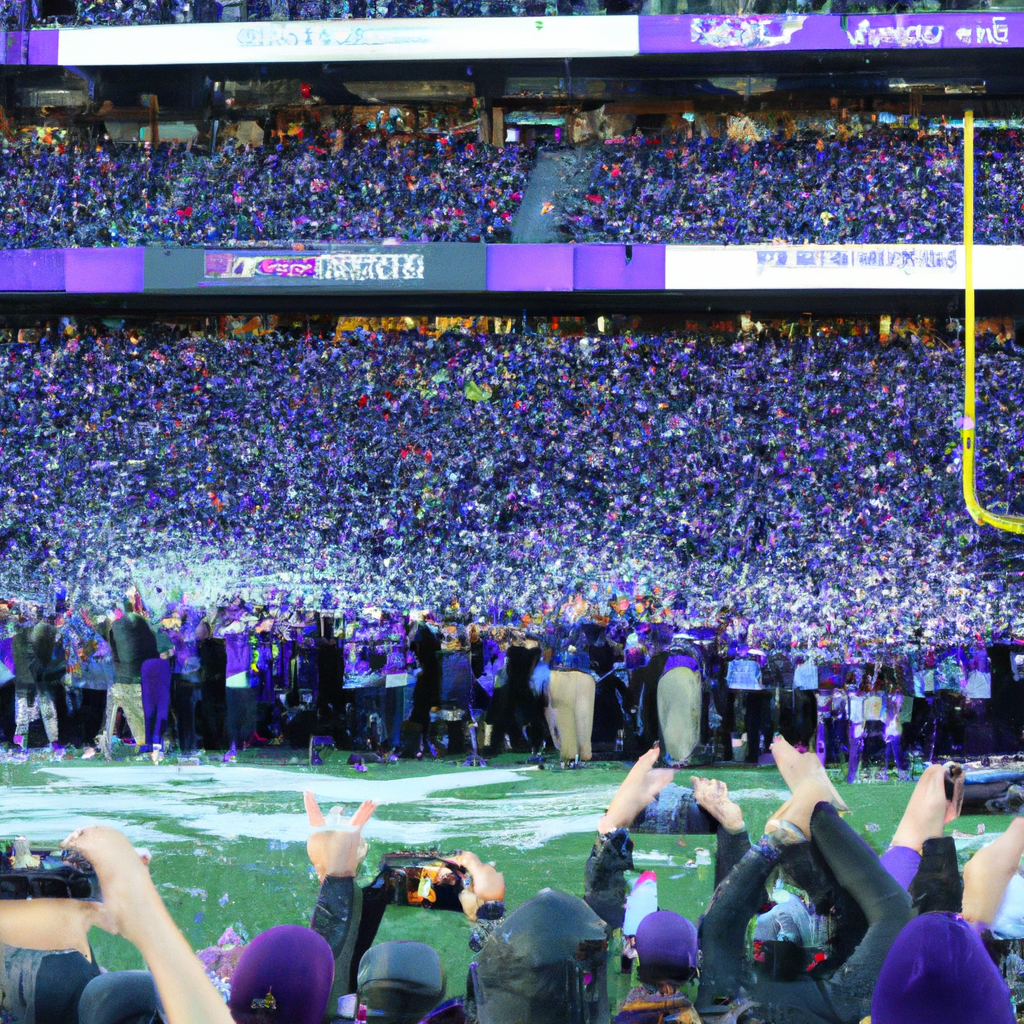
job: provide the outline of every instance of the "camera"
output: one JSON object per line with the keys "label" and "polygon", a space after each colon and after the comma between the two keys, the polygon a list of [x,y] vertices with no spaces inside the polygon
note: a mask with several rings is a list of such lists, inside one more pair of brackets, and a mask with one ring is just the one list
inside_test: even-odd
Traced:
{"label": "camera", "polygon": [[[23,841],[15,840],[5,844],[0,855],[0,900],[43,898],[100,899],[99,884],[91,864],[80,854],[74,851],[28,850]],[[16,859],[23,863],[27,862],[32,866],[14,867]]]}

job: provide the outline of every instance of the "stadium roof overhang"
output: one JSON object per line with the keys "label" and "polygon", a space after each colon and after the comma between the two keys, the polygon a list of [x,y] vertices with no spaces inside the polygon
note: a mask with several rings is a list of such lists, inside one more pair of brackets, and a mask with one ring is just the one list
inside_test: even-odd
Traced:
{"label": "stadium roof overhang", "polygon": [[536,67],[546,61],[579,61],[575,73],[597,75],[644,69],[709,76],[722,73],[846,78],[852,75],[898,75],[907,70],[936,76],[936,80],[1011,75],[1020,67],[1017,53],[1024,44],[1024,13],[985,12],[908,15],[770,15],[586,16],[531,18],[399,19],[232,23],[45,29],[5,34],[0,59],[9,65],[80,67],[202,66],[207,68],[315,64],[374,65],[379,76],[381,63],[432,65],[493,62],[505,68]]}

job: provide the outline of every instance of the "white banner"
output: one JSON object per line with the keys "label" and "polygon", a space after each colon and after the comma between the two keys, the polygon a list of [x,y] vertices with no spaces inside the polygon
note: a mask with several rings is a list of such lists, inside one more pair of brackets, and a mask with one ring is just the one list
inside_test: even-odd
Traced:
{"label": "white banner", "polygon": [[974,284],[976,289],[995,290],[1024,290],[1024,246],[974,246]]}
{"label": "white banner", "polygon": [[[882,290],[962,290],[965,286],[964,251],[962,246],[940,244],[799,246],[769,245],[703,246],[668,245],[666,252],[666,288],[670,290],[707,291],[875,289]],[[1024,247],[1004,246],[975,246],[974,285],[979,290],[1020,289],[1024,286]]]}
{"label": "white banner", "polygon": [[961,246],[920,245],[836,246],[769,245],[730,246],[669,246],[666,253],[666,288],[686,290],[949,289],[964,288],[963,251]]}
{"label": "white banner", "polygon": [[637,55],[639,51],[639,22],[636,16],[577,16],[536,18],[392,19],[200,24],[60,29],[57,62],[61,66],[271,63],[322,61],[464,60],[515,58],[562,58]]}

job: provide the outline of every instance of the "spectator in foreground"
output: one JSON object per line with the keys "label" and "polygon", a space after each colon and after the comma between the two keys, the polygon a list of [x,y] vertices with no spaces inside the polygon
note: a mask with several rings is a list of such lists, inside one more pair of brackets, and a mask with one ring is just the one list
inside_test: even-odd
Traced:
{"label": "spectator in foreground", "polygon": [[[227,1007],[205,974],[192,949],[174,923],[151,879],[147,865],[123,834],[107,826],[90,826],[73,832],[61,845],[83,856],[95,870],[104,900],[87,911],[75,912],[94,915],[86,920],[112,934],[123,936],[140,951],[151,973],[167,1024],[233,1024]],[[0,918],[10,912],[10,903],[0,904]],[[36,900],[20,906],[30,909]]]}

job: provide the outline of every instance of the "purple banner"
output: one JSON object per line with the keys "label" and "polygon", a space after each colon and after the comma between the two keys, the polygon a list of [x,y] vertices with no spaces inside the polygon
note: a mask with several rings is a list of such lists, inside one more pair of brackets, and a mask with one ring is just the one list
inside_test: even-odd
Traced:
{"label": "purple banner", "polygon": [[636,245],[584,244],[574,246],[574,290],[663,290],[665,286],[665,245]]}
{"label": "purple banner", "polygon": [[28,62],[31,65],[53,66],[58,64],[59,41],[60,31],[35,29],[29,33]]}
{"label": "purple banner", "polygon": [[0,48],[0,63],[8,65],[23,65],[27,63],[28,57],[28,33],[19,31],[11,31],[4,33],[0,33],[0,39],[4,43]]}
{"label": "purple banner", "polygon": [[970,14],[872,15],[850,15],[845,19],[831,15],[708,15],[640,16],[640,54],[737,52],[744,51],[869,50],[920,50],[1024,47],[1024,14]]}
{"label": "purple banner", "polygon": [[532,292],[573,290],[573,246],[564,244],[510,244],[506,245],[488,245],[487,250],[487,268],[486,285],[488,291],[515,291]]}
{"label": "purple banner", "polygon": [[104,248],[88,249],[84,248],[63,250],[65,259],[65,289],[68,293],[91,294],[143,292],[144,288],[145,248]]}
{"label": "purple banner", "polygon": [[65,267],[63,251],[58,249],[40,249],[38,250],[8,250],[0,251],[0,292],[12,292],[65,291]]}

